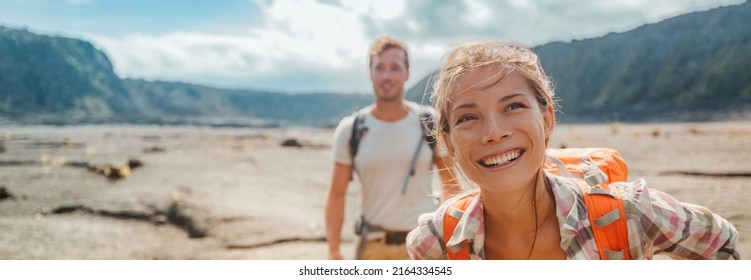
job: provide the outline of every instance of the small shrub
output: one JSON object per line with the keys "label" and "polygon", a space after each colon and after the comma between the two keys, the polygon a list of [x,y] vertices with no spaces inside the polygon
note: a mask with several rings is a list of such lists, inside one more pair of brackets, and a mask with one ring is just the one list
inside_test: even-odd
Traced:
{"label": "small shrub", "polygon": [[654,126],[656,127],[652,127],[651,133],[652,137],[657,138],[660,136],[661,132],[659,128],[659,127]]}
{"label": "small shrub", "polygon": [[692,126],[689,127],[688,131],[692,136],[696,136],[700,133],[698,128],[697,127],[692,125]]}
{"label": "small shrub", "polygon": [[619,130],[620,130],[620,126],[619,122],[615,121],[610,124],[610,130],[613,135],[618,134]]}

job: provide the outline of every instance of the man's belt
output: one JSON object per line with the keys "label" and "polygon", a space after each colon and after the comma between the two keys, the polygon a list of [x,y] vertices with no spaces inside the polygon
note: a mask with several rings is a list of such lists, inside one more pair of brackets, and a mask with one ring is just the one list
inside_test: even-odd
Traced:
{"label": "man's belt", "polygon": [[409,232],[407,231],[386,231],[384,237],[380,238],[387,244],[392,244],[394,245],[403,244],[406,242],[406,238]]}
{"label": "man's belt", "polygon": [[[357,247],[356,254],[356,259],[362,259],[365,242],[371,241],[384,242],[385,244],[394,245],[405,244],[407,235],[408,235],[409,231],[393,231],[385,230],[379,226],[369,224],[362,215],[356,220],[355,225],[355,233],[360,237],[360,241]],[[369,232],[385,232],[384,236],[373,240],[367,240],[367,236]]]}

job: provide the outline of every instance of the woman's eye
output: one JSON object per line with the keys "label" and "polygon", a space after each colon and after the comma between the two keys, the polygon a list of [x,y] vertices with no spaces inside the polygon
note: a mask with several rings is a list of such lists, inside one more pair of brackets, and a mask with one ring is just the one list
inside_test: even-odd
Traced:
{"label": "woman's eye", "polygon": [[456,120],[455,124],[458,124],[471,120],[476,118],[472,115],[462,115]]}
{"label": "woman's eye", "polygon": [[521,108],[525,108],[526,107],[523,103],[517,102],[513,102],[507,106],[505,111],[509,111]]}

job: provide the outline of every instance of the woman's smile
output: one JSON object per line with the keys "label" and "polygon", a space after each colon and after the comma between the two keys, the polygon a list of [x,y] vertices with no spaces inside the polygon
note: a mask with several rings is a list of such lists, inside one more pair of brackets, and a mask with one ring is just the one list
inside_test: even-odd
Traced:
{"label": "woman's smile", "polygon": [[512,164],[524,154],[525,150],[518,148],[508,151],[484,157],[476,162],[483,167],[487,168],[492,170],[501,168]]}

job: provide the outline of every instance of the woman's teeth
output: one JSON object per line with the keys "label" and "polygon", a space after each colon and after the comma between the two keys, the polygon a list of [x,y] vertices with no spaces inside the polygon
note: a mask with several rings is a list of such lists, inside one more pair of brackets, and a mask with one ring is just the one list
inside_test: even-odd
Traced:
{"label": "woman's teeth", "polygon": [[510,151],[504,154],[487,158],[480,161],[480,164],[486,167],[495,167],[502,166],[516,159],[521,155],[521,151],[517,148],[516,150]]}

